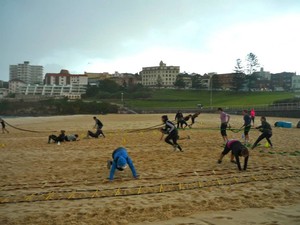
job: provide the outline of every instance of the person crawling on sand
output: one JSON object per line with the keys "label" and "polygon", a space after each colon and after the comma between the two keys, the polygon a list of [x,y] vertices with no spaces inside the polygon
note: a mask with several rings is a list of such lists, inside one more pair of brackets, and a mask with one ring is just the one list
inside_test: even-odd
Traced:
{"label": "person crawling on sand", "polygon": [[71,135],[66,135],[65,137],[65,141],[77,141],[79,136],[77,135],[79,134],[69,134]]}
{"label": "person crawling on sand", "polygon": [[127,168],[127,164],[131,170],[132,174],[134,178],[138,178],[138,176],[131,158],[129,156],[126,149],[123,147],[119,147],[113,151],[112,156],[112,160],[108,160],[107,163],[107,168],[110,169],[109,180],[111,180],[111,182],[114,178],[114,174],[116,169],[122,171]]}
{"label": "person crawling on sand", "polygon": [[102,135],[105,139],[105,136],[102,130],[103,129],[97,128],[96,132],[95,133],[89,130],[88,130],[86,138],[92,137],[94,138],[98,138]]}
{"label": "person crawling on sand", "polygon": [[52,143],[51,142],[52,139],[55,143],[66,141],[65,140],[65,135],[66,137],[65,133],[65,130],[61,130],[60,134],[58,136],[53,134],[51,135],[49,135],[48,140],[48,144]]}
{"label": "person crawling on sand", "polygon": [[[227,142],[222,153],[221,153],[220,157],[218,161],[219,164],[223,162],[222,161],[223,157],[231,151],[231,162],[237,164],[238,169],[241,171],[242,169],[239,158],[241,156],[245,157],[244,161],[244,165],[243,170],[246,170],[247,168],[248,161],[249,157],[249,152],[248,150],[240,141],[232,139],[234,140],[232,140],[227,141]],[[235,156],[235,160],[234,162],[234,158]]]}
{"label": "person crawling on sand", "polygon": [[167,137],[165,138],[165,142],[168,144],[173,146],[175,152],[177,148],[181,151],[183,151],[181,147],[177,142],[178,138],[179,140],[178,131],[173,123],[170,121],[169,120],[167,115],[163,115],[161,118],[163,123],[165,124],[165,127],[161,129],[162,134],[161,139],[163,138],[163,134],[167,134]]}

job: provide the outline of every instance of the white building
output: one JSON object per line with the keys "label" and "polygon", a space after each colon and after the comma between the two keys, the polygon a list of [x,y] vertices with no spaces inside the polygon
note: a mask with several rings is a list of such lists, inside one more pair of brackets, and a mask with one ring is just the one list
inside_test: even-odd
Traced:
{"label": "white building", "polygon": [[42,84],[43,82],[43,66],[33,65],[29,65],[29,61],[24,61],[24,63],[22,64],[14,65],[10,65],[9,70],[9,80],[13,80],[18,79],[22,81],[27,84]]}
{"label": "white building", "polygon": [[20,89],[22,86],[26,86],[26,83],[21,80],[17,79],[13,79],[9,81],[9,93],[18,93]]}
{"label": "white building", "polygon": [[300,75],[296,75],[292,76],[292,91],[299,92],[300,92]]}
{"label": "white building", "polygon": [[2,99],[8,95],[8,89],[6,88],[0,88],[0,99]]}
{"label": "white building", "polygon": [[81,99],[81,95],[86,93],[86,85],[79,85],[74,84],[72,85],[32,85],[22,86],[19,90],[18,94],[29,96],[27,95],[46,97],[66,97],[70,99]]}
{"label": "white building", "polygon": [[142,79],[142,85],[147,86],[153,87],[157,86],[166,87],[173,87],[176,80],[177,75],[180,73],[180,67],[178,66],[166,66],[166,64],[161,61],[158,67],[143,67],[141,72],[140,72]]}

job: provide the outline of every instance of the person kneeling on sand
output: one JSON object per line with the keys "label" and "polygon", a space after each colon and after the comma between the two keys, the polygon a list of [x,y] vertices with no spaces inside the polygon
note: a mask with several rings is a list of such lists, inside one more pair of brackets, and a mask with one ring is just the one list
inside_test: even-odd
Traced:
{"label": "person kneeling on sand", "polygon": [[61,130],[60,134],[58,136],[53,134],[51,135],[49,135],[48,140],[48,144],[52,143],[51,142],[52,139],[55,143],[66,141],[65,140],[65,135],[66,137],[65,133],[65,130]]}
{"label": "person kneeling on sand", "polygon": [[[223,151],[220,156],[219,160],[218,161],[219,164],[223,162],[222,161],[223,157],[231,151],[231,161],[232,163],[236,163],[238,168],[240,171],[242,170],[239,158],[241,156],[245,157],[244,161],[244,165],[243,170],[246,170],[247,168],[248,161],[249,157],[249,152],[248,150],[240,141],[236,140],[228,140],[226,144]],[[234,161],[234,156],[235,158],[236,161]]]}
{"label": "person kneeling on sand", "polygon": [[108,160],[107,163],[107,168],[111,170],[110,171],[109,180],[113,181],[115,170],[117,169],[121,171],[122,171],[126,168],[128,164],[132,172],[132,174],[134,178],[138,178],[135,168],[131,159],[128,154],[126,149],[123,147],[119,147],[113,151],[112,156],[112,160]]}

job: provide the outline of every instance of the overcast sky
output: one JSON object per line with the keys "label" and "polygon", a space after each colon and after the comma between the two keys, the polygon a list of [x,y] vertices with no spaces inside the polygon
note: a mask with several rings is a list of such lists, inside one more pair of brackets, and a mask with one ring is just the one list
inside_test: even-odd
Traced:
{"label": "overcast sky", "polygon": [[31,65],[44,65],[44,73],[50,72],[57,73],[62,69],[67,69],[72,73],[97,72],[125,72],[136,73],[141,71],[142,67],[157,66],[161,60],[168,65],[180,66],[181,72],[196,73],[204,74],[209,72],[226,73],[232,72],[238,58],[244,61],[248,53],[254,53],[265,70],[273,73],[287,71],[300,73],[300,0],[0,0],[0,80],[9,81],[9,66],[29,61]]}

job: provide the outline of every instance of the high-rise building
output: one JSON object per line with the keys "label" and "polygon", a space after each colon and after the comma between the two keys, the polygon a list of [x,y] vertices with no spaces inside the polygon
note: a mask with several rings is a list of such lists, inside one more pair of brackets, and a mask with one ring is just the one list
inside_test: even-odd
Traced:
{"label": "high-rise building", "polygon": [[14,80],[17,79],[22,81],[27,84],[42,84],[43,82],[43,66],[33,65],[29,65],[29,61],[24,61],[24,63],[22,64],[14,65],[10,65],[9,70],[9,78],[10,80]]}

